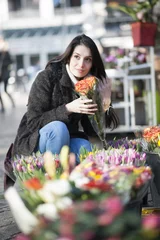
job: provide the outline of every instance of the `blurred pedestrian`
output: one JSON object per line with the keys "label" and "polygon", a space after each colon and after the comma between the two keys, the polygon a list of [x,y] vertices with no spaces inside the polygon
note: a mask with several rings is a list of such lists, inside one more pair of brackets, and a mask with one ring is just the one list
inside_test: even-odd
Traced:
{"label": "blurred pedestrian", "polygon": [[[11,102],[13,107],[15,107],[15,104],[13,99],[11,95],[7,90],[8,84],[8,82],[10,75],[12,61],[11,56],[8,49],[8,45],[6,41],[0,35],[0,84],[3,83],[4,85],[4,90],[5,92],[8,96]],[[2,98],[1,87],[0,89],[0,95],[1,111],[4,112],[5,110],[4,103]]]}

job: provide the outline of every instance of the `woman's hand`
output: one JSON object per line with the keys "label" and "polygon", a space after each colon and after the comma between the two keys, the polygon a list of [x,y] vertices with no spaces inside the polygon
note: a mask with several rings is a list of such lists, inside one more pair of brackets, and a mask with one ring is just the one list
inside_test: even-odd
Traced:
{"label": "woman's hand", "polygon": [[94,115],[97,110],[98,110],[97,108],[97,104],[93,103],[94,102],[90,99],[81,97],[77,99],[67,104],[66,103],[66,108],[69,114],[70,113],[79,113],[91,115]]}
{"label": "woman's hand", "polygon": [[111,101],[111,79],[107,78],[108,79],[103,79],[103,81],[99,81],[98,86],[98,90],[100,94],[102,101],[102,106],[104,111],[106,112],[108,109],[110,105]]}

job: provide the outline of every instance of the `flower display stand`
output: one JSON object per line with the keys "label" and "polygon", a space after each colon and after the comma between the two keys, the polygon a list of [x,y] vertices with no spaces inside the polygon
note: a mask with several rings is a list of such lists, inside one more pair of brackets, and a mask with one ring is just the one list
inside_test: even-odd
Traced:
{"label": "flower display stand", "polygon": [[146,160],[147,166],[148,164],[151,168],[153,173],[153,177],[154,176],[152,181],[151,182],[150,188],[152,197],[153,205],[153,207],[158,208],[160,208],[160,155],[153,153],[151,153],[147,152],[146,155]]}
{"label": "flower display stand", "polygon": [[145,182],[147,183],[142,187],[141,188],[138,192],[136,198],[132,200],[126,205],[125,209],[131,211],[135,211],[141,215],[142,214],[142,210],[143,200],[147,194],[150,186],[151,181],[147,181],[149,182]]}

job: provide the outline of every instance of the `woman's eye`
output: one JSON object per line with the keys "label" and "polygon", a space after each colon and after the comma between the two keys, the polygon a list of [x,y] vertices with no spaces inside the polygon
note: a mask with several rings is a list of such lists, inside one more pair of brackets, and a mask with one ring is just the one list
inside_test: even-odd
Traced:
{"label": "woman's eye", "polygon": [[77,59],[81,58],[77,55],[73,56]]}
{"label": "woman's eye", "polygon": [[87,62],[91,62],[92,60],[89,58],[86,59]]}

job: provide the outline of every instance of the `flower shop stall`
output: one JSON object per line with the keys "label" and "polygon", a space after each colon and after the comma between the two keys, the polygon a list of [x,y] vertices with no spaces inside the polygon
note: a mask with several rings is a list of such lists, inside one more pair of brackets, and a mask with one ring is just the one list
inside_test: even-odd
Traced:
{"label": "flower shop stall", "polygon": [[[146,159],[146,155],[142,150],[141,140],[135,140],[121,139],[108,142],[108,149],[98,149],[94,146],[91,153],[82,148],[80,156],[81,162],[77,167],[75,164],[76,160],[75,155],[69,152],[69,148],[66,146],[62,148],[60,155],[54,155],[49,152],[43,154],[37,153],[27,157],[21,156],[17,157],[13,165],[15,174],[22,189],[18,195],[14,187],[9,188],[5,193],[5,197],[9,204],[16,221],[23,235],[23,239],[32,240],[38,240],[43,239],[50,240],[67,239],[74,240],[118,239],[122,240],[129,239],[135,240],[139,239],[158,240],[160,236],[159,228],[160,224],[158,215],[145,216],[141,219],[141,203],[148,190],[152,176],[151,168],[145,165]],[[152,220],[155,225],[148,228]]]}
{"label": "flower shop stall", "polygon": [[[155,81],[154,58],[154,47],[145,47],[145,50],[148,51],[148,55],[149,61],[146,60],[144,54],[138,55],[136,60],[135,55],[133,59],[133,53],[137,51],[138,53],[138,48],[125,49],[126,53],[129,51],[130,56],[125,55],[125,53],[121,56],[117,55],[116,51],[116,58],[113,53],[114,59],[110,57],[104,59],[104,62],[106,62],[106,73],[112,80],[113,85],[112,90],[112,101],[113,105],[117,112],[120,117],[121,122],[120,127],[114,130],[116,132],[127,132],[134,131],[138,129],[144,129],[145,126],[157,125],[157,112],[158,106],[156,102],[156,88]],[[117,95],[119,96],[115,97],[114,91],[117,86]],[[140,80],[143,86],[144,87],[137,85]],[[139,91],[141,91],[141,96],[137,96]],[[114,68],[110,68],[114,64]]]}
{"label": "flower shop stall", "polygon": [[151,166],[153,174],[154,177],[152,182],[151,183],[151,191],[153,202],[154,207],[160,207],[160,173],[159,175],[160,169],[160,126],[150,126],[152,127],[148,127],[143,130],[143,139],[142,137],[143,151],[147,152],[146,153],[146,163],[150,166]]}

